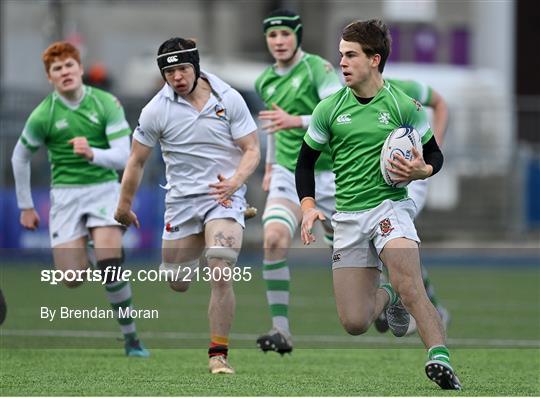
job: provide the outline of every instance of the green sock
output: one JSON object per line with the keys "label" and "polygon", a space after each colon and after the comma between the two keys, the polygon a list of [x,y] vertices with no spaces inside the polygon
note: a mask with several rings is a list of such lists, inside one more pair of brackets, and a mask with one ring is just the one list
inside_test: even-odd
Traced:
{"label": "green sock", "polygon": [[290,271],[285,259],[276,261],[269,261],[265,260],[263,266],[263,278],[266,282],[267,294],[267,298],[272,318],[273,327],[277,327],[285,332],[289,333],[288,307],[289,303]]}
{"label": "green sock", "polygon": [[428,360],[435,360],[446,363],[450,366],[450,355],[449,351],[446,346],[440,345],[436,346],[432,346],[428,351]]}
{"label": "green sock", "polygon": [[132,317],[119,317],[119,308],[123,308],[125,313],[125,308],[132,308],[132,299],[130,283],[126,281],[117,281],[105,285],[106,294],[108,299],[117,316],[117,321],[126,341],[137,339],[137,335],[136,331],[135,322]]}
{"label": "green sock", "polygon": [[386,291],[389,296],[389,301],[386,307],[393,305],[394,305],[398,302],[399,298],[398,294],[395,291],[392,287],[390,283],[385,283],[380,286],[380,288]]}

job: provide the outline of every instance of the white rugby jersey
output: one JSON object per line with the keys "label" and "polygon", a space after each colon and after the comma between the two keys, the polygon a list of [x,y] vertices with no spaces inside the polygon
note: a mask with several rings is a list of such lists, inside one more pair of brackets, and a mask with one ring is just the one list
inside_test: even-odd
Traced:
{"label": "white rugby jersey", "polygon": [[203,71],[201,75],[207,78],[212,88],[212,94],[201,112],[197,111],[191,104],[175,93],[167,83],[141,111],[138,125],[132,137],[142,144],[152,147],[159,141],[166,170],[168,197],[181,197],[189,195],[206,193],[210,191],[208,184],[218,182],[217,174],[222,174],[227,178],[232,176],[239,164],[242,154],[241,148],[233,142],[255,131],[257,127],[244,100],[238,92],[216,76]]}

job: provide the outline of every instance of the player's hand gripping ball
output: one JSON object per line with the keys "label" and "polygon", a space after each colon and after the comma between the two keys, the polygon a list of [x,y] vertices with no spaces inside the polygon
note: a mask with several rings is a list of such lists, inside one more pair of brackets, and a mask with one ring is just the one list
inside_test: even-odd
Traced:
{"label": "player's hand gripping ball", "polygon": [[404,187],[410,183],[410,181],[395,182],[394,180],[397,176],[386,168],[388,167],[392,167],[388,160],[390,159],[394,160],[394,157],[398,154],[408,161],[412,160],[413,158],[412,148],[414,147],[422,155],[422,145],[419,133],[412,127],[403,126],[393,130],[386,139],[381,151],[380,162],[380,169],[384,179],[387,184],[393,187],[399,188]]}

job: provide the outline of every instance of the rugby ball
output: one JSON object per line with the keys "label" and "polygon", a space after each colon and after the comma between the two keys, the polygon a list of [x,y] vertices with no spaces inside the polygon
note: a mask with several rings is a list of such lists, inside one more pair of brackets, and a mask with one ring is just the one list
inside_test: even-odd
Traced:
{"label": "rugby ball", "polygon": [[392,166],[387,160],[392,159],[398,154],[408,160],[412,160],[413,157],[412,148],[415,147],[421,155],[422,153],[422,145],[419,133],[412,127],[403,126],[396,129],[391,132],[385,141],[381,151],[380,162],[380,169],[385,182],[390,186],[398,188],[404,187],[410,183],[410,181],[394,182],[394,179],[397,177],[395,173],[388,171],[386,167],[390,167]]}

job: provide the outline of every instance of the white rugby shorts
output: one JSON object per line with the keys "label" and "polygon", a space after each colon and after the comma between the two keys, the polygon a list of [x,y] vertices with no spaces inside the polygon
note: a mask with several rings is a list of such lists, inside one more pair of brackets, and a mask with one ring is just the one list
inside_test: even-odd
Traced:
{"label": "white rugby shorts", "polygon": [[416,210],[415,217],[420,213],[426,204],[428,187],[428,179],[422,180],[415,180],[410,183],[407,187],[408,193],[408,197],[413,200],[416,206]]}
{"label": "white rugby shorts", "polygon": [[[296,189],[294,173],[275,163],[272,167],[272,173],[270,186],[267,200],[278,198],[287,199],[300,206],[298,195]],[[335,176],[333,172],[329,171],[315,173],[315,183],[316,191],[315,193],[316,207],[321,210],[329,221],[335,212]]]}
{"label": "white rugby shorts", "polygon": [[244,212],[246,208],[246,201],[244,196],[247,189],[245,185],[231,196],[232,204],[230,208],[225,207],[219,204],[214,197],[208,194],[203,194],[193,195],[167,200],[164,218],[164,227],[162,237],[163,240],[174,240],[181,239],[188,236],[202,232],[205,224],[214,219],[233,219],[244,228]]}
{"label": "white rugby shorts", "polygon": [[332,269],[347,267],[376,267],[382,271],[382,263],[379,256],[384,247],[390,240],[401,237],[420,242],[413,221],[416,211],[415,203],[410,198],[400,201],[385,200],[378,206],[372,209],[358,212],[337,212],[332,219],[332,225],[334,229],[334,243]]}
{"label": "white rugby shorts", "polygon": [[117,181],[71,187],[53,187],[50,192],[50,198],[51,206],[49,216],[49,232],[52,247],[89,235],[88,228],[111,226],[121,226],[114,218],[114,213],[116,209],[119,197],[120,185]]}

